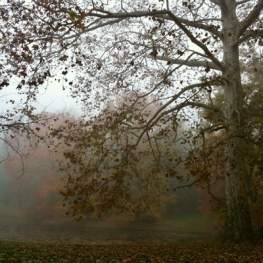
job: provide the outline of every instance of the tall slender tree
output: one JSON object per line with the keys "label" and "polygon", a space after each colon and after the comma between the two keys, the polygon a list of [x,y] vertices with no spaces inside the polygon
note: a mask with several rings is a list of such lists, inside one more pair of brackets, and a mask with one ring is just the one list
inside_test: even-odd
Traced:
{"label": "tall slender tree", "polygon": [[[178,123],[179,119],[189,120],[189,133],[185,135],[185,141],[192,141],[191,136],[199,133],[224,129],[226,136],[224,151],[225,160],[226,200],[227,211],[225,233],[225,242],[252,242],[253,234],[248,206],[248,194],[245,180],[244,143],[244,128],[247,124],[245,119],[243,86],[247,79],[241,75],[240,62],[243,58],[247,62],[261,58],[263,28],[262,21],[263,0],[189,0],[181,1],[147,0],[135,1],[52,0],[8,1],[1,6],[1,52],[13,67],[1,67],[1,87],[5,88],[14,75],[19,76],[21,82],[17,88],[28,94],[36,94],[41,85],[49,78],[62,82],[64,89],[69,87],[73,98],[82,101],[86,113],[94,116],[104,101],[120,92],[129,91],[133,93],[133,97],[111,116],[106,115],[113,125],[110,130],[112,134],[122,132],[130,133],[136,130],[137,142],[129,141],[125,148],[127,158],[132,149],[143,139],[147,139],[150,145],[155,136],[145,136],[157,127],[163,127],[168,123]],[[220,113],[224,124],[202,126],[194,112],[204,108]],[[142,117],[144,113],[141,108],[141,99],[150,94],[155,95],[157,100],[162,102],[162,106],[147,120]],[[220,86],[224,95],[223,108],[215,108],[211,94],[215,86]],[[250,57],[242,57],[239,52],[240,46],[258,50]],[[98,127],[95,120],[89,123],[94,132]],[[141,115],[132,116],[133,109],[141,110]],[[74,72],[74,81],[68,81],[69,72]],[[189,158],[194,156],[189,150]],[[194,132],[190,131],[190,127],[195,128]]]}

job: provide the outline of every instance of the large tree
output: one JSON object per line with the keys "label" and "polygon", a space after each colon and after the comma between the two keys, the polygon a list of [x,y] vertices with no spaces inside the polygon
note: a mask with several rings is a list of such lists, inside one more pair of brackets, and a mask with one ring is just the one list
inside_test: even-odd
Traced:
{"label": "large tree", "polygon": [[[96,124],[96,119],[86,123],[88,133],[93,131],[94,146],[103,146],[98,141],[110,137],[118,142],[121,134],[126,133],[126,147],[120,147],[124,151],[123,160],[134,157],[131,151],[143,140],[147,140],[153,154],[158,152],[158,146],[153,147],[153,141],[157,141],[152,131],[163,130],[161,135],[165,136],[167,127],[174,131],[182,119],[189,120],[189,129],[194,128],[194,132],[185,135],[184,142],[198,143],[193,136],[223,129],[226,135],[224,143],[224,169],[226,185],[226,203],[227,209],[225,233],[225,241],[238,242],[248,242],[254,240],[248,205],[248,193],[245,178],[244,155],[246,116],[248,112],[244,110],[244,97],[243,86],[246,82],[246,77],[241,75],[240,60],[247,64],[261,58],[262,16],[263,0],[233,0],[137,1],[48,0],[8,1],[1,8],[1,51],[12,67],[1,67],[1,87],[5,88],[14,74],[22,80],[17,88],[28,94],[36,94],[41,85],[49,78],[63,83],[63,89],[69,88],[73,97],[81,101],[90,120],[101,108],[103,102],[121,92],[129,92],[133,94],[120,108],[110,115],[105,111],[106,119]],[[222,114],[222,122],[217,125],[209,124],[203,127],[194,111],[205,109]],[[163,104],[149,119],[145,118],[141,100],[150,94]],[[215,108],[212,95],[214,87],[220,87],[223,93],[224,101],[222,108]],[[248,49],[252,47],[257,50],[252,56],[242,57],[238,51],[241,46]],[[188,157],[183,160],[185,165],[196,158],[190,150]],[[74,73],[73,81],[67,79],[70,72]],[[119,177],[114,175],[110,178],[119,182]],[[183,158],[174,158],[176,162],[181,162]],[[131,133],[135,134],[134,139],[130,140]],[[114,194],[110,201],[114,202]],[[73,159],[76,163],[78,158]]]}
{"label": "large tree", "polygon": [[[244,109],[245,113],[244,120],[246,124],[243,129],[244,135],[244,146],[246,150],[243,155],[245,179],[246,183],[248,198],[252,220],[252,224],[258,235],[262,225],[262,218],[261,214],[262,206],[262,157],[262,145],[263,141],[262,132],[262,115],[263,111],[262,104],[262,86],[263,82],[262,73],[262,66],[261,61],[255,60],[249,64],[245,64],[241,63],[241,69],[247,80],[243,86],[243,90],[245,94],[244,103]],[[205,154],[199,156],[199,161],[201,169],[200,174],[206,169],[210,169],[204,181],[200,182],[200,186],[207,189],[210,194],[209,203],[214,209],[218,213],[224,214],[225,208],[225,199],[222,195],[224,188],[225,175],[224,166],[225,162],[224,153],[224,148],[226,137],[225,130],[222,129],[219,131],[203,137],[201,143],[204,150]],[[219,113],[214,113],[207,109],[204,109],[200,116],[209,123],[211,123],[216,127],[223,123],[223,116]],[[219,89],[214,95],[213,103],[215,107],[223,107],[224,97],[222,89]],[[253,56],[253,50],[240,52],[245,56]]]}

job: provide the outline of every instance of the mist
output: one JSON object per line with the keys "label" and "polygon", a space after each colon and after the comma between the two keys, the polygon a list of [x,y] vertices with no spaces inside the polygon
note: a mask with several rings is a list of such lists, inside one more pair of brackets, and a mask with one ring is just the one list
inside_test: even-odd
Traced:
{"label": "mist", "polygon": [[[0,207],[1,211],[0,220],[0,240],[24,242],[51,243],[70,243],[77,244],[115,242],[135,242],[139,243],[156,242],[176,242],[203,241],[211,238],[214,234],[214,222],[199,211],[202,204],[202,193],[200,194],[195,187],[191,188],[183,188],[175,192],[171,192],[167,193],[166,202],[160,213],[153,215],[141,215],[137,218],[132,218],[127,214],[123,214],[117,215],[112,212],[101,217],[97,217],[93,215],[87,215],[82,221],[75,221],[72,215],[65,215],[63,208],[63,198],[59,195],[58,191],[61,186],[61,179],[64,175],[56,171],[56,164],[47,151],[40,148],[27,160],[26,168],[22,176],[20,173],[22,164],[17,156],[0,164]],[[171,189],[176,184],[172,179],[171,184]]]}

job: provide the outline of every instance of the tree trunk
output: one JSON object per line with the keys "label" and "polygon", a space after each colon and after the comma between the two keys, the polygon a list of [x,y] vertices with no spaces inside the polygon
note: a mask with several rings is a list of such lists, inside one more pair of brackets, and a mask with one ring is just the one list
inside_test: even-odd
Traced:
{"label": "tree trunk", "polygon": [[222,8],[223,26],[223,32],[224,36],[223,45],[225,71],[223,71],[224,87],[224,114],[227,137],[225,149],[225,170],[226,192],[226,211],[225,242],[236,242],[249,243],[253,242],[253,232],[249,210],[247,190],[245,178],[245,174],[246,170],[244,158],[244,130],[243,132],[244,122],[243,118],[244,112],[243,105],[244,95],[241,83],[241,76],[239,64],[238,26],[238,21],[235,14],[235,1],[229,1],[226,1],[227,6]]}
{"label": "tree trunk", "polygon": [[226,162],[226,173],[225,177],[226,183],[226,205],[227,209],[226,214],[226,220],[224,241],[237,243],[238,242],[249,243],[253,242],[253,233],[249,211],[248,201],[247,194],[247,188],[245,182],[245,171],[244,162],[242,154],[242,138],[236,137],[233,138],[237,132],[234,134],[229,132],[229,136],[231,137],[227,143],[225,152]]}

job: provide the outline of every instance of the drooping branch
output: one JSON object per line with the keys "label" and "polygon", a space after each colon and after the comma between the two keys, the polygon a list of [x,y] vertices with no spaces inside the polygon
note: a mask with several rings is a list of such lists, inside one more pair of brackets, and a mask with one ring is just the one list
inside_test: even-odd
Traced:
{"label": "drooping branch", "polygon": [[158,123],[161,118],[170,113],[174,112],[179,111],[184,108],[188,106],[201,108],[208,109],[215,112],[220,112],[220,110],[203,103],[188,101],[187,100],[177,105],[166,110],[165,109],[170,105],[177,99],[185,92],[196,87],[204,87],[207,85],[203,83],[199,84],[201,85],[196,85],[198,84],[188,86],[176,95],[156,111],[156,113],[149,119],[145,125],[138,127],[134,127],[131,129],[135,130],[139,130],[143,129],[144,131],[143,133],[150,129],[157,123]]}
{"label": "drooping branch", "polygon": [[[155,114],[149,119],[145,125],[141,126],[136,126],[132,127],[126,123],[122,123],[128,126],[129,126],[131,131],[134,130],[142,130],[140,134],[136,135],[137,139],[135,146],[138,146],[142,139],[144,135],[158,123],[163,117],[168,115],[169,114],[174,112],[178,112],[184,108],[187,107],[196,107],[210,110],[214,112],[220,112],[220,108],[215,108],[211,106],[204,103],[195,102],[191,101],[185,101],[176,105],[176,106],[170,108],[167,107],[174,101],[180,97],[180,95],[190,89],[192,89],[199,85],[191,85],[186,87],[185,87],[184,91],[180,92],[165,104],[157,110]],[[200,84],[200,87],[203,87],[207,85],[203,84]],[[220,126],[220,129],[222,129],[222,126]],[[167,110],[164,109],[168,108]]]}

